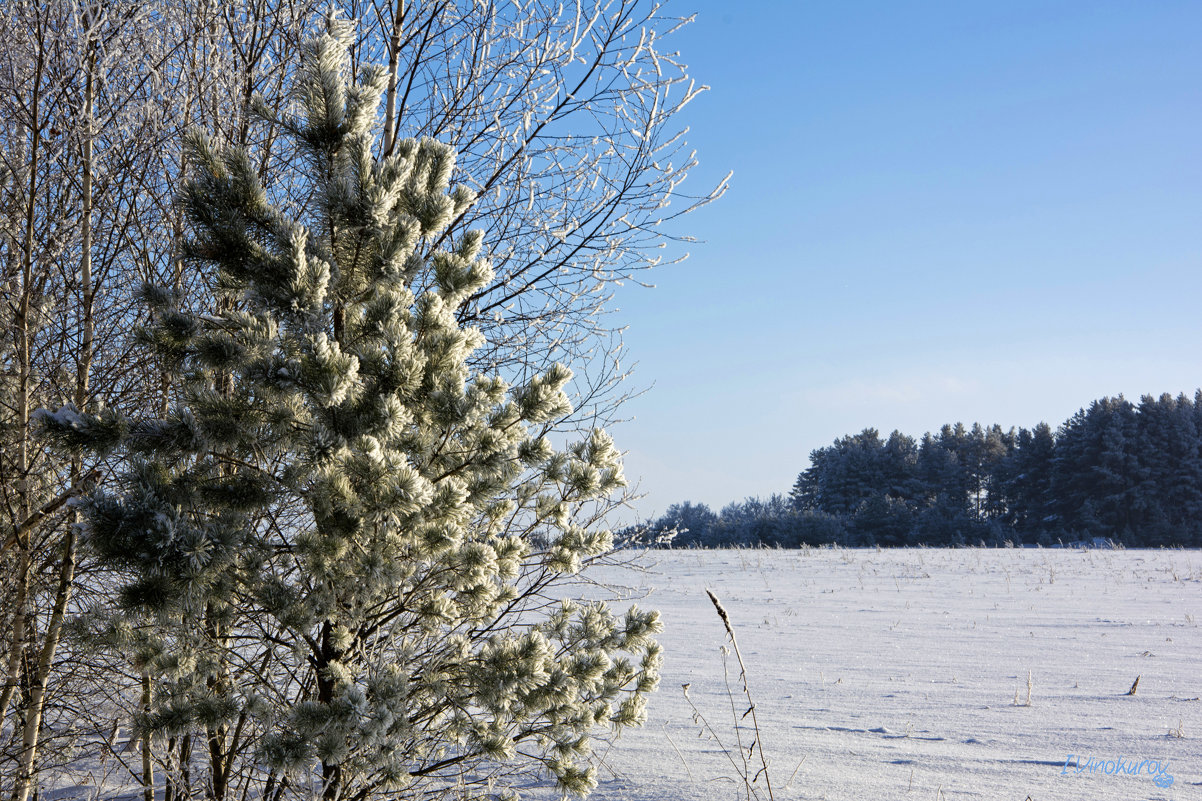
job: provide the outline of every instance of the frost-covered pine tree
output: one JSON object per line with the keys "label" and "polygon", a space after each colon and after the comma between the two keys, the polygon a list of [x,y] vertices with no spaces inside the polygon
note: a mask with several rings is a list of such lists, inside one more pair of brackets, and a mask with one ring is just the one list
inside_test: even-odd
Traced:
{"label": "frost-covered pine tree", "polygon": [[179,196],[191,228],[188,262],[215,277],[215,313],[189,314],[168,290],[146,289],[153,320],[145,339],[174,368],[182,401],[162,419],[133,421],[105,411],[85,415],[69,407],[42,417],[46,431],[76,449],[112,452],[127,465],[119,484],[93,494],[86,505],[89,547],[122,581],[105,636],[135,653],[156,689],[140,725],[154,735],[172,789],[203,781],[208,797],[224,798],[247,785],[266,798],[501,797],[535,777],[550,777],[564,790],[584,795],[594,786],[589,740],[605,731],[642,723],[645,697],[658,683],[657,614],[634,609],[617,616],[604,604],[556,601],[556,584],[611,548],[610,532],[588,526],[590,503],[624,486],[619,453],[601,429],[558,451],[548,437],[570,408],[563,365],[511,387],[498,377],[472,374],[466,363],[483,338],[456,321],[463,302],[492,277],[478,231],[427,255],[433,240],[473,199],[464,187],[449,188],[455,153],[435,141],[404,141],[388,159],[373,156],[383,72],[368,69],[352,81],[347,53],[353,27],[331,16],[324,35],[306,44],[296,76],[293,115],[266,120],[293,141],[299,157],[289,186],[263,188],[245,151],[219,149],[198,133],[187,142],[192,174]]}

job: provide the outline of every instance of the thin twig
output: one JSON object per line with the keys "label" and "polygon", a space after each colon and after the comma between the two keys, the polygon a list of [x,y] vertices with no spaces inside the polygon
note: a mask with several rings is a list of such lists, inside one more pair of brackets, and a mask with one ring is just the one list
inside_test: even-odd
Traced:
{"label": "thin twig", "polygon": [[665,721],[662,726],[665,736],[685,767],[691,781],[695,781],[695,778],[688,763],[670,735],[667,729],[667,722]]}

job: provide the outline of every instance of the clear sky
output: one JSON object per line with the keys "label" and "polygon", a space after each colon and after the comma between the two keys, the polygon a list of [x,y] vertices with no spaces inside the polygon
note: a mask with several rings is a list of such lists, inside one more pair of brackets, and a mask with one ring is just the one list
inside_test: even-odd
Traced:
{"label": "clear sky", "polygon": [[668,9],[698,17],[675,41],[694,78],[713,87],[685,110],[702,165],[689,180],[695,190],[735,171],[725,198],[684,220],[681,229],[702,239],[684,264],[652,272],[653,290],[623,288],[618,298],[639,385],[652,388],[627,407],[635,419],[613,430],[644,493],[636,511],[647,517],[685,498],[719,507],[735,499],[787,491],[812,450],[867,427],[919,435],[946,422],[1056,425],[1097,397],[1189,392],[1202,383],[1202,2],[1026,2],[799,2],[675,0]]}

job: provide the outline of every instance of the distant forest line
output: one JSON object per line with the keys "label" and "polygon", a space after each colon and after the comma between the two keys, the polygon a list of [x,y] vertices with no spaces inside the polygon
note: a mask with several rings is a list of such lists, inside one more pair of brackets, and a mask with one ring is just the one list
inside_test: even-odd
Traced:
{"label": "distant forest line", "polygon": [[896,430],[885,439],[872,427],[810,453],[811,466],[799,474],[790,493],[732,503],[716,513],[704,504],[686,502],[672,505],[662,517],[621,531],[621,539],[658,547],[799,546],[833,544],[851,546],[1057,545],[1103,538],[1126,547],[1202,547],[1202,389],[1193,396],[1144,396],[1137,405],[1120,396],[1093,401],[1054,430],[1044,422],[1031,429],[951,423],[917,440]]}

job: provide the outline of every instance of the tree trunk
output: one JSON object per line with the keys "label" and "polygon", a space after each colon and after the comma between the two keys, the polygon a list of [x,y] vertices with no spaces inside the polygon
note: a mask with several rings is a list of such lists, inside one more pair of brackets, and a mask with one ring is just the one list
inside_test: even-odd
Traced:
{"label": "tree trunk", "polygon": [[[35,234],[37,175],[40,164],[41,132],[40,106],[41,96],[41,80],[45,64],[43,47],[39,47],[34,72],[31,103],[30,146],[30,160],[24,212],[24,228],[21,255],[21,287],[14,318],[16,332],[18,380],[16,390],[17,422],[18,434],[16,476],[18,503],[18,520],[28,520],[33,508],[30,483],[31,461],[29,449],[30,388],[32,377],[30,330],[30,308],[33,289],[33,251]],[[21,677],[22,659],[27,642],[29,592],[32,561],[31,547],[32,533],[27,531],[23,537],[18,537],[18,569],[13,618],[7,643],[8,651],[4,688],[0,695],[0,727]]]}
{"label": "tree trunk", "polygon": [[[335,682],[328,669],[330,665],[341,657],[332,640],[333,624],[328,620],[323,623],[321,639],[321,651],[315,667],[319,704],[328,705],[333,703]],[[323,760],[321,765],[322,775],[322,801],[337,801],[341,797],[344,778],[341,765],[328,763]]]}
{"label": "tree trunk", "polygon": [[385,102],[384,136],[382,150],[382,155],[386,157],[392,154],[395,144],[395,134],[396,130],[398,69],[402,27],[404,12],[404,0],[397,0],[393,12],[392,28],[388,44],[388,81]]}
{"label": "tree trunk", "polygon": [[[209,755],[210,771],[209,797],[214,801],[223,801],[228,791],[231,756],[227,751],[227,727],[220,724],[206,727],[206,736]],[[208,688],[213,695],[218,697],[228,690],[229,684],[228,667],[223,661],[207,682]],[[216,644],[223,643],[223,633],[216,617],[216,612],[210,604],[206,609],[206,629],[211,640]]]}
{"label": "tree trunk", "polygon": [[[13,795],[14,801],[26,801],[32,788],[48,685],[74,585],[79,519],[75,513],[64,538],[55,599],[42,647],[30,683],[30,691],[24,724],[18,774]],[[89,382],[93,351],[94,322],[93,315],[94,293],[91,262],[92,234],[93,132],[95,54],[90,42],[86,49],[82,149],[82,185],[80,278],[82,294],[81,323],[81,348],[77,363],[74,399],[77,408],[85,409],[89,399]],[[72,491],[84,480],[81,462],[74,460],[71,469]],[[28,402],[22,420],[28,433]],[[24,347],[28,355],[28,336],[26,332]],[[26,573],[24,589],[28,590],[28,577]],[[29,434],[22,441],[23,448]],[[22,553],[30,553],[27,546]]]}
{"label": "tree trunk", "polygon": [[33,784],[34,771],[47,687],[55,653],[60,638],[73,585],[76,562],[77,528],[73,525],[68,528],[63,548],[63,559],[54,606],[41,651],[31,683],[28,704],[25,717],[19,770],[13,796],[14,801],[27,801]]}
{"label": "tree trunk", "polygon": [[30,552],[27,544],[28,539],[18,541],[17,572],[17,584],[14,596],[14,615],[7,640],[8,656],[5,672],[3,689],[0,693],[0,730],[15,691],[20,682],[22,655],[26,641],[27,615],[27,608],[30,579]]}
{"label": "tree trunk", "polygon": [[[150,732],[143,732],[141,739],[143,801],[154,801],[154,772],[152,742]],[[142,706],[144,713],[150,713],[153,698],[153,688],[149,671],[143,671],[142,676]]]}

